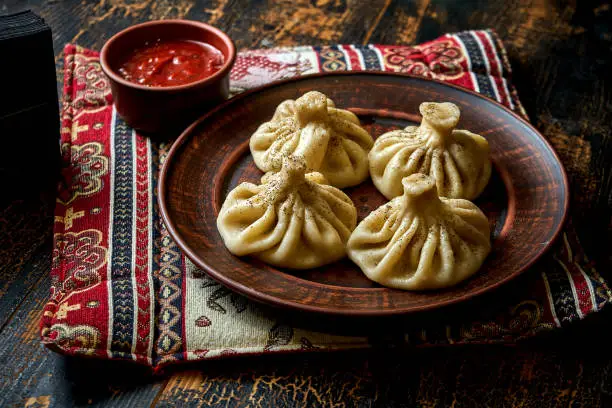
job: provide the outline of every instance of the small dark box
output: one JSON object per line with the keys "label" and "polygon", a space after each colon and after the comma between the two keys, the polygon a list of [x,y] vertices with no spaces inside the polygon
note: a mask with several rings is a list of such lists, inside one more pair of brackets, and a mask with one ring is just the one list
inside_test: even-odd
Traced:
{"label": "small dark box", "polygon": [[10,196],[12,191],[37,191],[41,186],[46,186],[58,179],[60,162],[59,131],[60,123],[54,55],[51,31],[42,18],[29,11],[0,17],[0,53],[2,60],[0,67],[1,94],[0,99],[0,196]]}

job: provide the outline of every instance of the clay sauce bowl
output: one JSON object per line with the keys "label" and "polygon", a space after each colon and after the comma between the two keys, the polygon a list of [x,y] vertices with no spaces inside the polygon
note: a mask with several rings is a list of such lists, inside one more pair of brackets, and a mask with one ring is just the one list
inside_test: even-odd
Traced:
{"label": "clay sauce bowl", "polygon": [[[117,112],[131,127],[145,133],[156,133],[181,130],[208,110],[226,99],[229,94],[229,73],[235,61],[236,50],[232,40],[219,29],[200,22],[185,20],[158,20],[132,26],[118,33],[108,40],[102,49],[100,56],[101,67],[109,79],[114,102]],[[153,87],[137,84],[126,80],[118,74],[117,69],[127,55],[148,42],[159,40],[163,41],[174,40],[192,40],[210,44],[222,52],[224,59],[224,63],[220,70],[208,77],[187,84],[176,86]]]}

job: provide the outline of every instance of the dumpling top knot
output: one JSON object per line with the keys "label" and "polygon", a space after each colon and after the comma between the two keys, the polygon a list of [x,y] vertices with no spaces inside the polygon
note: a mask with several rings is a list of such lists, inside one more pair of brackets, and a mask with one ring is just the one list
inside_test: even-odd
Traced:
{"label": "dumpling top knot", "polygon": [[302,157],[296,156],[289,156],[284,158],[283,157],[283,162],[282,167],[280,172],[282,177],[287,184],[292,185],[299,185],[305,181],[305,175],[307,168],[305,162]]}
{"label": "dumpling top knot", "polygon": [[419,110],[423,118],[421,126],[423,128],[430,128],[435,130],[443,135],[449,135],[459,122],[460,114],[460,110],[455,104],[447,102],[441,103],[429,102],[425,102],[420,105]]}
{"label": "dumpling top knot", "polygon": [[283,199],[292,191],[301,187],[302,184],[306,182],[306,177],[307,167],[303,159],[298,156],[289,156],[282,159],[282,168],[277,172],[272,172],[265,174],[262,178],[262,184],[266,184],[268,187],[262,194],[251,197],[252,202],[261,201],[271,204]]}
{"label": "dumpling top knot", "polygon": [[325,122],[328,118],[328,100],[325,95],[317,91],[310,91],[299,98],[295,100],[296,116],[299,126],[305,126],[310,122]]}
{"label": "dumpling top knot", "polygon": [[412,207],[424,211],[434,208],[440,202],[436,185],[434,179],[421,173],[417,173],[404,178],[402,181],[404,192],[403,196],[407,207]]}

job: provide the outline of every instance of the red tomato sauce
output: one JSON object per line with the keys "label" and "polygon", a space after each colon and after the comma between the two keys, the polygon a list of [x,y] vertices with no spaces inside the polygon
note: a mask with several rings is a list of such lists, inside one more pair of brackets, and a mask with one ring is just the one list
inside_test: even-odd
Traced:
{"label": "red tomato sauce", "polygon": [[143,47],[137,49],[126,58],[119,68],[119,74],[128,81],[147,86],[155,87],[174,86],[188,84],[210,76],[220,70],[224,62],[224,57],[220,50],[207,43],[185,40],[163,41],[159,40],[151,43],[145,43]]}

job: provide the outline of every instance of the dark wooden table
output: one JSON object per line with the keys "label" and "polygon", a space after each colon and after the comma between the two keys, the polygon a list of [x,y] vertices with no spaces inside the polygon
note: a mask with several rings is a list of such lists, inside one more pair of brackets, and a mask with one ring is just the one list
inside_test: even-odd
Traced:
{"label": "dark wooden table", "polygon": [[[487,346],[394,351],[390,350],[245,358],[202,363],[175,368],[158,378],[133,365],[63,358],[44,349],[38,341],[38,321],[48,293],[52,229],[53,191],[14,198],[3,191],[0,200],[0,356],[11,356],[0,370],[0,405],[35,407],[85,405],[134,406],[248,405],[257,406],[428,406],[476,406],[573,407],[612,406],[612,355],[608,327],[612,320],[609,309],[559,332],[511,347]],[[610,3],[558,0],[471,1],[311,0],[217,0],[213,1],[129,0],[70,1],[50,0],[1,0],[0,13],[16,11],[28,7],[46,19],[53,30],[58,78],[61,82],[61,54],[63,43],[72,42],[98,50],[110,35],[136,22],[165,18],[181,17],[210,22],[229,33],[240,48],[303,44],[358,43],[417,43],[450,31],[489,27],[496,29],[508,48],[516,85],[532,121],[553,144],[568,170],[572,191],[571,211],[587,253],[606,277],[611,278],[612,205],[612,12]]]}

